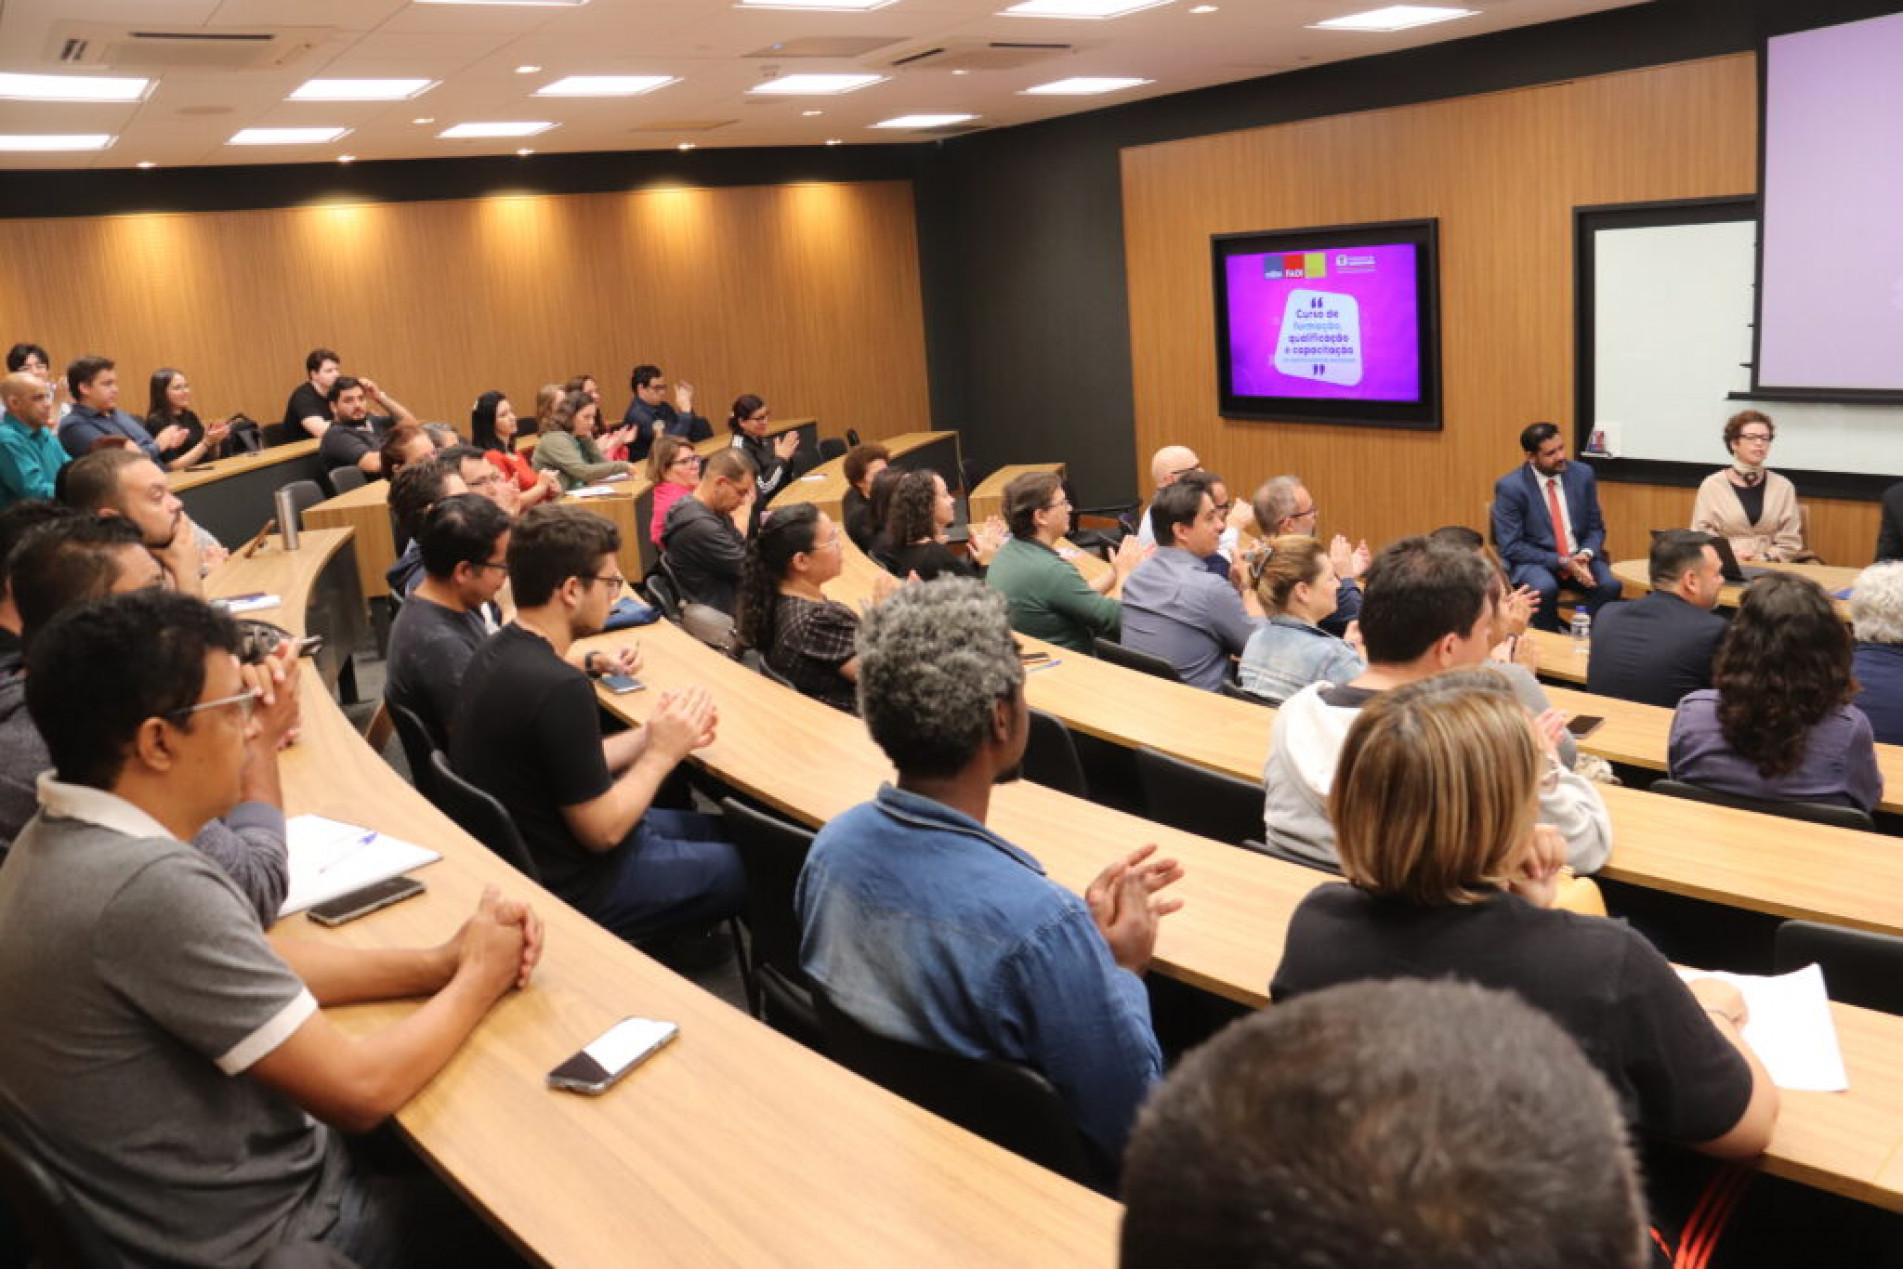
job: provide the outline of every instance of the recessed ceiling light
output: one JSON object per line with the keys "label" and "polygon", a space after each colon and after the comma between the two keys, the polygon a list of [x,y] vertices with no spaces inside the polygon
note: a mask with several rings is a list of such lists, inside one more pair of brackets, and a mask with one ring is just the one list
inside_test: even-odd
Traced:
{"label": "recessed ceiling light", "polygon": [[969,69],[963,68],[952,69],[951,73],[956,76],[964,76],[970,73]]}
{"label": "recessed ceiling light", "polygon": [[1021,91],[1026,95],[1092,95],[1112,92],[1153,83],[1150,79],[1130,77],[1072,77],[1035,86]]}
{"label": "recessed ceiling light", "polygon": [[517,156],[525,157],[535,154],[534,148],[523,147],[516,150]]}
{"label": "recessed ceiling light", "polygon": [[336,160],[341,164],[348,164],[352,163],[356,160],[356,156],[352,154],[340,154]]}
{"label": "recessed ceiling light", "polygon": [[0,134],[0,151],[23,152],[89,151],[107,149],[116,138],[110,134]]}
{"label": "recessed ceiling light", "polygon": [[678,77],[663,75],[574,75],[555,81],[537,90],[533,95],[543,97],[624,97],[642,94],[679,81]]}
{"label": "recessed ceiling light", "polygon": [[542,68],[538,65],[524,64],[515,67],[515,73],[520,74],[529,74],[538,73]]}
{"label": "recessed ceiling light", "polygon": [[691,142],[682,142],[677,144],[677,150],[684,152],[691,151],[696,148],[696,144]]}
{"label": "recessed ceiling light", "polygon": [[1217,12],[1220,6],[1203,4],[1194,6],[1187,11],[1192,14],[1200,15]]}
{"label": "recessed ceiling light", "polygon": [[1377,32],[1392,32],[1469,16],[1477,16],[1478,10],[1432,6],[1396,5],[1330,19],[1312,24],[1309,29],[1346,30]]}
{"label": "recessed ceiling light", "polygon": [[801,112],[803,117],[815,117],[823,115],[824,111],[817,109],[809,109]]}
{"label": "recessed ceiling light", "polygon": [[136,163],[135,166],[140,169],[151,169],[157,165],[152,161],[147,160]]}
{"label": "recessed ceiling light", "polygon": [[544,121],[496,121],[462,123],[451,126],[438,134],[439,139],[502,138],[526,137],[535,135],[553,128],[556,124]]}
{"label": "recessed ceiling light", "polygon": [[742,9],[767,9],[850,12],[865,12],[881,8],[895,2],[895,0],[740,0],[734,7]]}
{"label": "recessed ceiling light", "polygon": [[997,16],[1068,19],[1107,19],[1174,2],[1171,0],[1021,0],[1016,4],[999,12]]}
{"label": "recessed ceiling light", "polygon": [[425,125],[433,123],[436,121],[435,117],[415,117],[411,122],[416,125]]}
{"label": "recessed ceiling light", "polygon": [[439,81],[429,79],[375,78],[320,78],[307,81],[286,98],[293,101],[394,101],[414,98],[434,87]]}
{"label": "recessed ceiling light", "polygon": [[144,78],[131,78],[0,73],[0,99],[35,101],[78,102],[135,102],[143,100],[151,90],[152,81]]}
{"label": "recessed ceiling light", "polygon": [[755,85],[747,91],[751,94],[774,95],[823,95],[847,93],[884,81],[887,76],[865,73],[829,74],[806,73],[787,75]]}
{"label": "recessed ceiling light", "polygon": [[266,127],[243,129],[228,139],[226,145],[275,145],[322,144],[337,140],[352,131],[345,127]]}
{"label": "recessed ceiling light", "polygon": [[824,142],[828,146],[836,146],[842,144],[842,139],[838,138],[829,138]]}
{"label": "recessed ceiling light", "polygon": [[925,129],[943,127],[968,121],[977,117],[974,113],[942,113],[940,114],[915,114],[899,116],[871,125],[875,128],[898,129]]}

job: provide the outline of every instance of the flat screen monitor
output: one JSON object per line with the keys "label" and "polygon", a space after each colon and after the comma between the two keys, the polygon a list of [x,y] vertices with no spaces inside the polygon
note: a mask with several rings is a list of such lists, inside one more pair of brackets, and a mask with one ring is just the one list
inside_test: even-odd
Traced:
{"label": "flat screen monitor", "polygon": [[1420,221],[1213,236],[1220,413],[1233,418],[1338,423],[1432,430],[1441,428],[1437,283],[1437,221]]}

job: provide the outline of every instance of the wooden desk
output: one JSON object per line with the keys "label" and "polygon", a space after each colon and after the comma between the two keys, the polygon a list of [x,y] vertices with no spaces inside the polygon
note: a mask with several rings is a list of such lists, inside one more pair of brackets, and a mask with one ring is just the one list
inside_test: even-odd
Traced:
{"label": "wooden desk", "polygon": [[1541,679],[1567,682],[1583,686],[1587,681],[1590,646],[1577,644],[1568,633],[1529,629],[1525,637],[1531,639],[1539,648],[1539,664],[1538,675]]}
{"label": "wooden desk", "polygon": [[[1160,972],[1236,1001],[1262,1006],[1295,904],[1317,884],[1331,884],[1310,870],[1180,832],[1021,781],[995,790],[990,825],[1041,860],[1054,880],[1079,892],[1116,852],[1148,840],[1185,863],[1186,878],[1174,889],[1186,906],[1163,922],[1155,962]],[[711,688],[722,710],[718,740],[694,758],[723,779],[803,823],[816,826],[870,796],[890,769],[858,721],[754,675],[668,624],[597,637],[594,647],[639,642],[645,655],[641,677],[656,690],[624,696],[599,692],[602,706],[633,724],[644,720],[661,690],[697,684]],[[1903,1141],[1903,1019],[1833,1005],[1853,1088],[1847,1095],[1788,1093],[1765,1170],[1903,1212],[1903,1168],[1895,1162]],[[1081,659],[1056,670],[1029,675],[1031,686],[1082,665]]]}
{"label": "wooden desk", "polygon": [[[305,672],[301,739],[282,761],[287,808],[365,824],[439,850],[444,860],[421,871],[428,894],[332,932],[291,917],[287,931],[366,947],[432,944],[453,934],[487,883],[533,902],[547,924],[547,950],[531,987],[502,1001],[451,1062],[396,1119],[427,1161],[530,1257],[550,1265],[763,1263],[848,1266],[1001,1264],[1105,1266],[1115,1262],[1119,1206],[917,1109],[772,1031],[614,938],[529,882],[456,828],[368,749],[309,670]],[[680,1039],[606,1096],[590,1099],[547,1090],[543,1074],[617,1020],[633,1013],[678,1022]],[[274,621],[302,630],[302,585],[348,534],[310,531],[298,553],[266,552],[223,568],[211,580],[216,595],[271,590],[287,599]],[[387,1024],[416,1007],[407,1002],[326,1011],[358,1035]]]}
{"label": "wooden desk", "polygon": [[[1817,582],[1830,596],[1850,588],[1863,569],[1859,568],[1811,564],[1765,564],[1758,567],[1794,572]],[[1648,562],[1643,556],[1614,562],[1609,569],[1624,585],[1628,597],[1642,594],[1651,590]],[[1724,607],[1738,607],[1746,587],[1736,584],[1728,584],[1721,590],[1719,603]],[[1840,615],[1847,622],[1849,618],[1847,603],[1841,600],[1833,600]]]}
{"label": "wooden desk", "polygon": [[1006,465],[982,480],[970,493],[968,499],[968,522],[981,525],[989,516],[1003,516],[1003,494],[1006,487],[1019,476],[1035,472],[1050,472],[1062,479],[1065,473],[1065,465],[1059,462]]}
{"label": "wooden desk", "polygon": [[168,489],[179,496],[191,518],[229,547],[236,547],[258,532],[275,514],[273,495],[278,487],[296,480],[313,479],[323,486],[323,469],[315,438],[217,460],[201,471],[185,470],[166,473]]}
{"label": "wooden desk", "polygon": [[[955,487],[959,464],[959,434],[953,431],[906,433],[879,441],[889,451],[891,466],[903,470],[927,469],[937,471],[946,478],[948,487]],[[772,500],[772,506],[811,503],[837,521],[842,518],[843,496],[849,487],[844,475],[844,456],[821,464],[781,489]]]}

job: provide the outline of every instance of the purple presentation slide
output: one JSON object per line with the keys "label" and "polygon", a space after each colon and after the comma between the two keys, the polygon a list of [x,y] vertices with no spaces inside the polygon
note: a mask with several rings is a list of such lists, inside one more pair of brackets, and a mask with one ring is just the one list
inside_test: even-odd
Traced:
{"label": "purple presentation slide", "polygon": [[1230,390],[1234,395],[1381,401],[1418,401],[1421,395],[1416,245],[1402,244],[1286,253],[1256,253],[1232,256],[1227,261]]}

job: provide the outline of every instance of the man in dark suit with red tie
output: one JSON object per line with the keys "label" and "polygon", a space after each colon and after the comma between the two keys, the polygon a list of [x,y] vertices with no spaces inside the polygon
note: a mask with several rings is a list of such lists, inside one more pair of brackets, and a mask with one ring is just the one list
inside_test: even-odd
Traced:
{"label": "man in dark suit with red tie", "polygon": [[1537,422],[1524,429],[1519,437],[1527,462],[1496,481],[1491,515],[1493,539],[1515,585],[1531,586],[1541,597],[1535,623],[1550,630],[1558,630],[1557,601],[1562,588],[1579,593],[1588,612],[1617,599],[1623,588],[1604,561],[1604,527],[1591,468],[1568,462],[1565,439],[1552,422]]}

